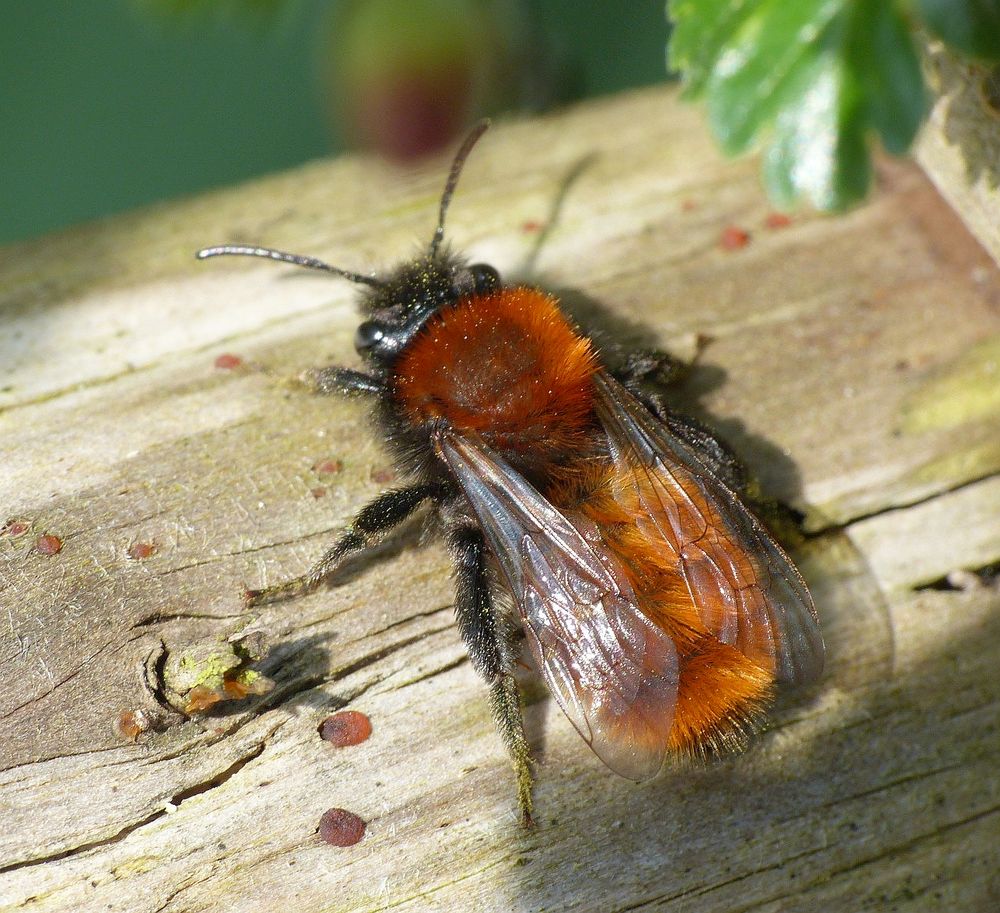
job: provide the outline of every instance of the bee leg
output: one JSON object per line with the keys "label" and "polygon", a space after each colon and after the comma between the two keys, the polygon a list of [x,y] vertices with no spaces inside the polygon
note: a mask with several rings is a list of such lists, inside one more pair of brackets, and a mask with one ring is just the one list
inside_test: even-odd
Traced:
{"label": "bee leg", "polygon": [[748,487],[748,478],[746,470],[732,450],[703,425],[691,417],[671,412],[665,420],[671,432],[695,449],[707,467],[730,488],[739,493],[745,493]]}
{"label": "bee leg", "polygon": [[791,509],[771,499],[762,497],[755,480],[750,476],[742,462],[728,446],[697,420],[686,415],[670,412],[663,420],[673,434],[694,449],[707,468],[729,488],[749,502],[757,514],[774,533],[788,544],[802,541],[802,531]]}
{"label": "bee leg", "polygon": [[468,648],[473,666],[490,687],[489,701],[496,727],[511,757],[517,780],[518,802],[523,825],[532,826],[532,775],[529,749],[524,729],[520,694],[513,672],[518,652],[515,628],[497,608],[492,597],[483,536],[477,528],[461,527],[451,533],[451,543],[456,565],[456,617],[460,631]]}
{"label": "bee leg", "polygon": [[620,368],[612,372],[614,377],[618,380],[643,403],[650,412],[663,422],[667,423],[671,413],[660,394],[649,389],[648,385],[661,387],[677,383],[689,372],[691,366],[682,362],[665,352],[658,350],[637,350],[629,353]]}
{"label": "bee leg", "polygon": [[695,449],[708,468],[728,486],[737,492],[745,493],[748,486],[747,472],[735,454],[708,429],[697,420],[676,412],[668,407],[660,395],[643,387],[643,383],[668,384],[677,382],[689,371],[691,366],[676,359],[669,354],[658,350],[638,350],[628,355],[622,367],[614,376],[641,401],[647,409],[669,428],[671,432]]}
{"label": "bee leg", "polygon": [[624,385],[634,391],[637,385],[644,382],[665,385],[673,384],[683,379],[686,374],[690,372],[691,366],[666,352],[654,349],[632,351],[627,355],[623,364],[615,373],[616,378]]}
{"label": "bee leg", "polygon": [[248,607],[284,600],[311,592],[327,577],[334,573],[346,559],[378,544],[385,534],[404,520],[425,500],[437,493],[437,487],[428,483],[384,492],[362,509],[336,542],[305,575],[259,590],[245,590],[244,603]]}
{"label": "bee leg", "polygon": [[522,824],[530,828],[535,823],[532,816],[533,806],[532,792],[533,780],[530,755],[524,731],[520,692],[512,672],[505,672],[490,687],[490,705],[496,725],[512,759],[517,781],[518,803]]}
{"label": "bee leg", "polygon": [[331,366],[326,368],[312,369],[302,372],[297,379],[312,392],[318,394],[380,394],[384,392],[383,382],[377,377],[353,369]]}

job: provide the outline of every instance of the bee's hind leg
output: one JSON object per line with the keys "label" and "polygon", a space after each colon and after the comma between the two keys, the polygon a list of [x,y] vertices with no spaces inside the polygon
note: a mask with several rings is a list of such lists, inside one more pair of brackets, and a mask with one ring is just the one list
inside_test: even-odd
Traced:
{"label": "bee's hind leg", "polygon": [[620,366],[614,373],[616,377],[622,384],[631,389],[642,383],[652,383],[662,385],[670,385],[681,381],[691,370],[691,365],[662,350],[654,349],[640,349],[629,352]]}
{"label": "bee's hind leg", "polygon": [[613,374],[654,415],[675,435],[695,449],[707,467],[729,487],[740,493],[746,493],[748,486],[746,470],[731,449],[699,421],[670,408],[655,388],[680,382],[690,371],[693,365],[680,361],[668,353],[658,350],[638,350],[628,354],[623,363]]}
{"label": "bee's hind leg", "polygon": [[672,413],[658,389],[678,383],[690,372],[692,366],[663,351],[652,349],[643,349],[629,352],[621,363],[610,373],[634,395],[661,421],[666,422]]}
{"label": "bee's hind leg", "polygon": [[450,538],[456,565],[456,618],[474,668],[484,678],[490,689],[489,699],[493,717],[500,736],[511,757],[517,780],[518,801],[522,822],[526,826],[532,825],[532,776],[530,755],[524,729],[520,694],[513,672],[518,653],[515,628],[495,604],[492,594],[483,535],[477,528],[464,526],[453,530]]}
{"label": "bee's hind leg", "polygon": [[732,490],[741,494],[748,494],[749,478],[746,469],[734,452],[702,423],[688,416],[669,411],[664,420],[671,432],[696,450],[705,465]]}

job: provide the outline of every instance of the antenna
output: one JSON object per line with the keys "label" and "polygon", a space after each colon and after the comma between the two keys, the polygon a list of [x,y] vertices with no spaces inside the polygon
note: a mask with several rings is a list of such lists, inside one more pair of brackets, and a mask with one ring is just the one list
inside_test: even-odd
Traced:
{"label": "antenna", "polygon": [[224,245],[200,249],[196,255],[198,259],[206,259],[211,257],[228,255],[249,256],[267,258],[299,266],[328,272],[356,283],[368,285],[372,287],[381,287],[382,283],[374,277],[348,271],[332,266],[314,257],[291,254],[275,249],[252,246],[236,245]]}
{"label": "antenna", "polygon": [[449,173],[441,199],[438,223],[429,248],[429,257],[434,259],[443,240],[445,217],[454,191],[466,160],[476,143],[491,125],[490,119],[483,119],[477,123],[466,137],[456,154]]}

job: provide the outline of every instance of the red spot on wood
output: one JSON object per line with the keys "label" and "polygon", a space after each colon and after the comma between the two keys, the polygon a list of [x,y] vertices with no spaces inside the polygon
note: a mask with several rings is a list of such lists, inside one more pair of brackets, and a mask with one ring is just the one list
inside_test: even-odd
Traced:
{"label": "red spot on wood", "polygon": [[366,828],[366,824],[361,818],[353,813],[341,808],[331,808],[322,814],[318,828],[319,837],[325,842],[334,846],[345,847],[357,844],[363,838]]}
{"label": "red spot on wood", "polygon": [[22,535],[30,528],[30,524],[26,521],[12,520],[6,523],[0,530],[0,532],[11,537],[16,537]]}
{"label": "red spot on wood", "polygon": [[343,469],[343,462],[338,459],[324,459],[314,464],[312,468],[315,473],[322,475],[331,475],[340,473]]}
{"label": "red spot on wood", "polygon": [[542,230],[542,223],[536,220],[528,220],[521,224],[523,233],[536,233]]}
{"label": "red spot on wood", "polygon": [[230,353],[223,353],[215,358],[214,365],[217,369],[230,370],[240,367],[243,363],[242,357],[238,355]]}
{"label": "red spot on wood", "polygon": [[367,740],[373,731],[369,718],[364,713],[348,710],[336,713],[326,718],[319,727],[319,732],[322,738],[336,747],[346,747],[359,744]]}
{"label": "red spot on wood", "polygon": [[39,537],[35,542],[35,550],[42,555],[52,556],[60,552],[63,546],[63,541],[55,535],[48,534]]}
{"label": "red spot on wood", "polygon": [[386,484],[393,481],[398,477],[394,469],[390,468],[373,469],[370,476],[373,481],[382,484]]}
{"label": "red spot on wood", "polygon": [[127,554],[130,559],[137,560],[141,560],[149,557],[155,553],[156,547],[154,543],[148,542],[134,542],[128,547]]}
{"label": "red spot on wood", "polygon": [[779,229],[787,227],[792,223],[791,217],[786,214],[778,212],[773,212],[768,214],[765,220],[766,227],[770,229]]}
{"label": "red spot on wood", "polygon": [[682,211],[686,212],[690,212],[695,210],[698,208],[698,204],[694,200],[687,198],[682,201],[681,206]]}
{"label": "red spot on wood", "polygon": [[310,491],[315,500],[324,497],[327,493],[326,488],[322,487],[313,487]]}
{"label": "red spot on wood", "polygon": [[736,226],[731,225],[725,227],[721,234],[719,243],[722,248],[726,250],[737,250],[746,246],[750,240],[750,234],[745,230]]}

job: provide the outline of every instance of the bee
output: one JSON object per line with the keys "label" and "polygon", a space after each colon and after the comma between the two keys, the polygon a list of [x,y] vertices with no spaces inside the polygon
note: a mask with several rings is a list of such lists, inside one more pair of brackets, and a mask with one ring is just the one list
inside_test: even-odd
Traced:
{"label": "bee", "polygon": [[263,257],[328,272],[364,287],[354,344],[366,368],[326,367],[309,374],[316,393],[360,394],[373,399],[378,428],[407,485],[385,491],[364,507],[310,570],[298,578],[244,594],[249,607],[307,594],[429,502],[455,561],[457,623],[475,669],[487,685],[492,716],[513,763],[521,819],[532,823],[532,765],[515,674],[522,630],[540,676],[583,740],[612,771],[638,782],[655,776],[669,754],[703,754],[742,747],[759,725],[778,683],[811,683],[823,670],[824,646],[813,601],[798,570],[741,496],[741,471],[726,449],[700,426],[676,414],[643,389],[643,381],[670,366],[667,355],[636,354],[614,369],[550,294],[534,286],[505,284],[494,266],[468,262],[443,245],[445,217],[464,163],[489,123],[482,122],[468,135],[453,161],[440,202],[438,221],[427,251],[382,276],[350,272],[309,257],[266,248],[228,245],[201,250],[198,258],[232,255]]}

